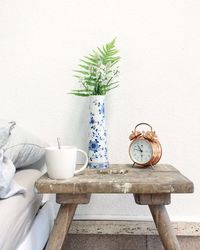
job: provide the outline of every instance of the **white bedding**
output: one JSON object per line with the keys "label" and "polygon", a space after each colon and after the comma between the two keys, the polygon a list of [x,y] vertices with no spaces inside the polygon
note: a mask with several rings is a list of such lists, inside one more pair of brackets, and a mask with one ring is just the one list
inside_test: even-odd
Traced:
{"label": "white bedding", "polygon": [[51,231],[53,226],[54,220],[56,216],[58,208],[58,205],[56,205],[55,201],[50,200],[49,199],[39,211],[36,217],[30,230],[25,239],[20,245],[17,249],[18,250],[42,250],[44,247],[48,239],[50,232]]}
{"label": "white bedding", "polygon": [[15,250],[24,239],[32,225],[39,208],[41,204],[42,199],[42,195],[35,193],[34,186],[35,181],[41,176],[41,172],[37,170],[32,169],[22,170],[16,173],[15,179],[18,183],[26,188],[26,193],[17,195],[4,200],[0,200],[0,250]]}

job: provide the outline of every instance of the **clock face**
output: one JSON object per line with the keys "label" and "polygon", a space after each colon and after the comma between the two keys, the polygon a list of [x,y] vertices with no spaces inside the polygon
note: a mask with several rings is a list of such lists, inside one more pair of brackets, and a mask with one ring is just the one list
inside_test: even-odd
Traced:
{"label": "clock face", "polygon": [[147,140],[143,139],[138,139],[134,141],[133,142],[130,147],[130,155],[132,160],[136,163],[140,164],[144,164],[150,161],[152,157],[153,153],[152,147],[150,143]]}

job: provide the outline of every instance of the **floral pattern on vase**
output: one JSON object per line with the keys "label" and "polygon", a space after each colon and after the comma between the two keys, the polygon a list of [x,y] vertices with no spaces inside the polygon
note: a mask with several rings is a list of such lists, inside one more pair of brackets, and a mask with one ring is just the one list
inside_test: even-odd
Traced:
{"label": "floral pattern on vase", "polygon": [[89,151],[88,155],[89,161],[88,167],[91,168],[99,168],[97,169],[107,168],[109,165],[108,161],[107,144],[106,132],[105,123],[105,117],[104,100],[104,96],[90,96],[89,115]]}

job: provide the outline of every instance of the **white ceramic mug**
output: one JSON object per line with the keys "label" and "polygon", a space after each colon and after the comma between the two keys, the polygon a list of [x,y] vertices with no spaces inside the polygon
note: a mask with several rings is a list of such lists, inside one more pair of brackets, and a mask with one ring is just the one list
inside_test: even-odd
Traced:
{"label": "white ceramic mug", "polygon": [[[55,147],[48,147],[47,146],[45,155],[46,159],[47,171],[48,176],[53,179],[65,179],[69,178],[82,171],[87,167],[88,163],[88,157],[85,151],[84,151],[73,146],[61,146],[61,148]],[[85,156],[86,160],[84,166],[77,170],[75,170],[76,168],[77,152],[81,152]]]}

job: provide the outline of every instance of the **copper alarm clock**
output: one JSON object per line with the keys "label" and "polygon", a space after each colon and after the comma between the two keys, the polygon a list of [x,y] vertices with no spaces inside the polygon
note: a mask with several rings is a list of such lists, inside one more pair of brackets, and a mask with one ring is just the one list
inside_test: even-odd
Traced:
{"label": "copper alarm clock", "polygon": [[[153,166],[158,163],[161,157],[162,153],[162,148],[155,131],[153,131],[151,126],[147,123],[140,123],[136,125],[134,130],[129,137],[131,141],[131,143],[129,147],[129,153],[130,157],[134,164],[136,164],[140,167]],[[146,125],[151,129],[147,131],[138,131],[137,128],[142,125]]]}

